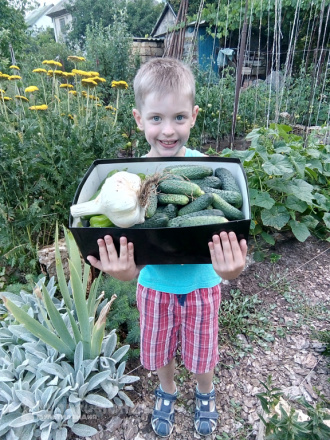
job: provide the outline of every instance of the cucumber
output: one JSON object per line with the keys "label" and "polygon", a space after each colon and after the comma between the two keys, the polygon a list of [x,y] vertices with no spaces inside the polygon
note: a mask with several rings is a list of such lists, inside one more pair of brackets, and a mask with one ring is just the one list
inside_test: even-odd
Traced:
{"label": "cucumber", "polygon": [[180,216],[174,218],[169,220],[169,226],[173,227],[177,227],[182,225],[181,224],[185,219],[194,217],[209,216],[219,216],[224,217],[224,213],[220,210],[214,209],[210,210],[206,209],[204,210],[198,211],[187,214]]}
{"label": "cucumber", "polygon": [[158,228],[167,227],[168,225],[169,220],[168,216],[164,213],[157,213],[151,218],[144,221],[146,222],[139,224],[137,224],[131,227],[131,229],[150,228]]}
{"label": "cucumber", "polygon": [[230,171],[228,169],[224,168],[216,168],[214,172],[214,175],[220,179],[221,183],[221,187],[223,190],[230,191],[235,191],[240,192],[239,186],[238,186],[234,177]]}
{"label": "cucumber", "polygon": [[158,194],[158,202],[161,204],[167,204],[182,205],[186,205],[189,203],[189,199],[186,195],[180,194]]}
{"label": "cucumber", "polygon": [[204,194],[199,197],[187,205],[182,208],[178,211],[178,216],[180,216],[205,209],[210,205],[213,203],[213,194],[209,193],[211,194]]}
{"label": "cucumber", "polygon": [[221,216],[195,216],[193,217],[185,218],[180,222],[179,226],[173,226],[173,221],[174,219],[169,222],[169,226],[172,227],[179,227],[198,226],[216,224],[220,224],[228,222],[229,221],[225,218]]}
{"label": "cucumber", "polygon": [[234,191],[224,190],[220,190],[218,189],[205,186],[201,185],[203,186],[201,187],[205,193],[210,193],[217,194],[226,201],[238,209],[242,207],[243,202],[243,198],[240,192]]}
{"label": "cucumber", "polygon": [[202,165],[178,165],[180,166],[167,167],[166,166],[165,171],[173,174],[182,176],[188,179],[201,179],[208,176],[212,176],[213,174],[213,169],[210,167]]}
{"label": "cucumber", "polygon": [[226,218],[230,220],[239,220],[244,219],[244,214],[238,209],[233,206],[227,202],[217,194],[213,193],[213,198],[214,198],[213,202],[213,206],[217,209],[219,209],[223,211]]}
{"label": "cucumber", "polygon": [[145,217],[147,218],[151,218],[156,212],[158,201],[156,190],[156,186],[154,186],[153,191],[149,194],[146,208]]}
{"label": "cucumber", "polygon": [[221,187],[221,182],[219,178],[214,176],[208,176],[202,179],[190,180],[192,182],[200,186],[202,185],[205,186],[213,188],[220,189]]}
{"label": "cucumber", "polygon": [[158,188],[162,193],[168,194],[181,194],[186,195],[190,197],[199,197],[204,193],[199,186],[193,183],[186,181],[170,180],[166,180],[159,183]]}
{"label": "cucumber", "polygon": [[167,205],[159,205],[157,208],[156,213],[165,213],[168,217],[170,221],[173,218],[177,217],[178,210],[178,206],[173,204],[169,204]]}

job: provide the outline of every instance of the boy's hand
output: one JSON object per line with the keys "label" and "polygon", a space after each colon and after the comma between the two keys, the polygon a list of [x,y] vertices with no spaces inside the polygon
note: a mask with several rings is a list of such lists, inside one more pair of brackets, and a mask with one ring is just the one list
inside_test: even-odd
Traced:
{"label": "boy's hand", "polygon": [[120,237],[120,250],[119,257],[111,236],[108,235],[98,241],[100,260],[98,260],[92,256],[88,256],[87,258],[91,265],[121,281],[129,281],[137,277],[141,269],[137,267],[134,260],[134,248],[133,243],[127,243],[126,237]]}
{"label": "boy's hand", "polygon": [[247,244],[245,238],[238,242],[235,232],[231,232],[227,233],[223,231],[218,235],[214,235],[212,238],[213,242],[209,242],[209,248],[213,267],[219,276],[226,280],[231,280],[239,276],[245,266],[247,251]]}

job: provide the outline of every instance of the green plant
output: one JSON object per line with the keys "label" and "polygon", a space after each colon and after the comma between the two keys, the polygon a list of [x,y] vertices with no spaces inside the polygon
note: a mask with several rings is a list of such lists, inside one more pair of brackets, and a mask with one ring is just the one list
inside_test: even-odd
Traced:
{"label": "green plant", "polygon": [[[314,407],[303,398],[296,399],[294,403],[299,403],[304,412],[289,405],[287,401],[282,398],[283,394],[279,388],[273,387],[272,376],[268,376],[266,383],[261,382],[267,391],[257,394],[263,410],[267,417],[260,415],[259,416],[265,427],[265,440],[294,440],[298,439],[305,440],[323,440],[329,437],[330,433],[330,428],[323,422],[330,419],[330,415],[318,402]],[[301,415],[306,420],[300,421]]]}
{"label": "green plant", "polygon": [[299,241],[305,241],[312,232],[323,239],[329,237],[330,219],[330,201],[328,195],[328,190],[330,182],[330,146],[324,144],[321,139],[310,138],[307,147],[304,147],[303,138],[290,133],[291,127],[283,125],[271,124],[269,129],[262,128],[253,130],[246,138],[251,141],[251,146],[245,151],[233,151],[226,148],[222,153],[223,157],[240,157],[247,175],[250,195],[252,219],[250,233],[255,236],[261,235],[267,243],[274,244],[275,240],[271,234],[275,231],[290,230]]}
{"label": "green plant", "polygon": [[104,291],[105,299],[109,299],[114,293],[118,296],[107,316],[106,329],[116,328],[118,333],[119,339],[121,343],[130,344],[130,349],[128,353],[129,357],[134,358],[139,356],[140,333],[139,320],[139,313],[136,306],[136,279],[129,282],[123,282],[105,274],[100,280],[99,291]]}
{"label": "green plant", "polygon": [[[222,301],[219,319],[220,331],[219,335],[222,343],[228,342],[239,347],[240,345],[238,335],[243,335],[247,338],[248,342],[255,341],[259,344],[266,347],[268,342],[272,342],[274,338],[270,331],[272,327],[269,320],[264,312],[258,311],[258,307],[262,302],[257,295],[249,296],[244,296],[240,290],[231,290],[231,299]],[[248,344],[243,348],[246,350],[252,347]]]}

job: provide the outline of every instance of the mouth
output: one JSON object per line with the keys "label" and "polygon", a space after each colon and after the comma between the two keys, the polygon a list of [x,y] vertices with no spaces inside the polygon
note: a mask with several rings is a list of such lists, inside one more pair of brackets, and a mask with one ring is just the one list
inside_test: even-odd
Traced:
{"label": "mouth", "polygon": [[165,141],[163,140],[159,140],[159,143],[165,148],[172,148],[176,146],[178,141],[176,140],[169,140]]}

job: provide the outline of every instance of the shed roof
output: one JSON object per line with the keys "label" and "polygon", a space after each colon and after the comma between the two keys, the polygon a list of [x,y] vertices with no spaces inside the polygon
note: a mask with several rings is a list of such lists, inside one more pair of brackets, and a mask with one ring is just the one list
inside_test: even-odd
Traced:
{"label": "shed roof", "polygon": [[174,18],[176,19],[177,16],[172,6],[167,2],[164,7],[162,12],[157,21],[150,35],[152,36],[156,34],[157,32],[157,30],[164,18],[167,13],[168,12],[172,13]]}
{"label": "shed roof", "polygon": [[61,0],[53,7],[47,15],[50,17],[54,18],[58,16],[64,15],[64,14],[66,11],[66,5],[68,4],[68,0]]}
{"label": "shed roof", "polygon": [[54,4],[49,4],[51,5],[46,5],[38,8],[32,11],[26,16],[25,21],[28,26],[29,27],[33,27],[38,20],[45,15],[47,15],[47,12],[51,10],[54,6]]}

